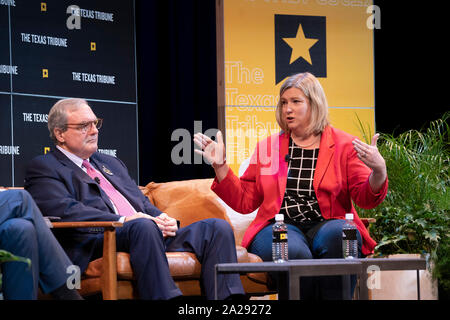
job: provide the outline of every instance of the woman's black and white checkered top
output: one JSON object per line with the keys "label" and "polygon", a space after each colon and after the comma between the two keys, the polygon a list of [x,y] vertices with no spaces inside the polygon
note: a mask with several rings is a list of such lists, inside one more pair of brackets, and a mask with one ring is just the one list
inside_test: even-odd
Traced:
{"label": "woman's black and white checkered top", "polygon": [[280,212],[285,215],[285,220],[302,224],[306,224],[323,220],[313,186],[313,180],[319,152],[319,148],[315,149],[304,149],[298,146],[290,138],[289,146],[288,173],[286,189]]}

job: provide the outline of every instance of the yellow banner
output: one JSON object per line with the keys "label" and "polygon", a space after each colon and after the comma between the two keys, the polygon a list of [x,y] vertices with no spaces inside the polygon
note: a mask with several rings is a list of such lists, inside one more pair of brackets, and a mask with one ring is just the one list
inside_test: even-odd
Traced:
{"label": "yellow banner", "polygon": [[280,86],[287,77],[293,74],[307,71],[313,73],[321,82],[328,99],[330,118],[332,125],[354,135],[363,136],[358,128],[359,119],[373,134],[375,125],[374,116],[374,68],[373,31],[367,27],[367,20],[371,17],[366,8],[372,5],[372,1],[358,0],[224,0],[225,76],[227,160],[236,174],[242,161],[250,156],[258,140],[279,131],[274,114]]}

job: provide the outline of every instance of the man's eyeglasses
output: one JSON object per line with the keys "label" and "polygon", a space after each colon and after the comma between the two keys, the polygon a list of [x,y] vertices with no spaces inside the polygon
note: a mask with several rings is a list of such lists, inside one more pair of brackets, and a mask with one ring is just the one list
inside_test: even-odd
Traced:
{"label": "man's eyeglasses", "polygon": [[103,123],[103,119],[96,119],[96,120],[85,122],[80,123],[76,124],[66,124],[65,127],[70,128],[70,126],[74,126],[72,128],[76,129],[82,132],[82,133],[86,133],[92,126],[93,125],[98,129],[100,129],[101,128]]}

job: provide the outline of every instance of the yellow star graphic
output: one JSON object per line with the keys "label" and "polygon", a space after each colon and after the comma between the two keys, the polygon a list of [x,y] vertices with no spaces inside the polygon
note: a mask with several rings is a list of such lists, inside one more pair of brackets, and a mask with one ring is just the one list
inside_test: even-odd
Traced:
{"label": "yellow star graphic", "polygon": [[290,65],[295,61],[301,57],[303,57],[308,63],[312,65],[311,57],[309,50],[319,39],[306,38],[304,34],[303,29],[301,24],[299,24],[298,30],[295,38],[282,38],[292,49],[290,61]]}

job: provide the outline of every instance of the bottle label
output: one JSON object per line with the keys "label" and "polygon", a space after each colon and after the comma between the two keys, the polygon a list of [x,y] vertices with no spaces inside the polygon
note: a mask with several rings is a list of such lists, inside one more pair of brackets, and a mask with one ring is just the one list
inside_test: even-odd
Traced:
{"label": "bottle label", "polygon": [[355,229],[344,229],[343,232],[343,240],[357,240],[357,236],[356,234],[357,230]]}
{"label": "bottle label", "polygon": [[273,234],[273,242],[281,243],[283,242],[287,242],[288,240],[287,232],[285,231],[274,231]]}

